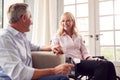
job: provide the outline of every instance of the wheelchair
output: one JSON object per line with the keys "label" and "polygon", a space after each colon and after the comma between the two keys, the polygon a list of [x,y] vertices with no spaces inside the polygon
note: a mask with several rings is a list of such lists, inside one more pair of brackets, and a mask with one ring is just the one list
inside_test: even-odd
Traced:
{"label": "wheelchair", "polygon": [[[72,67],[70,74],[69,73],[68,77],[74,79],[75,80],[94,80],[94,75],[92,74],[79,74],[77,71],[76,65],[73,69]],[[68,63],[71,63],[75,65],[75,63],[72,58],[70,58],[66,59],[67,64]],[[105,56],[93,56],[93,58],[97,58],[96,57],[104,60],[108,60],[103,57]],[[116,76],[116,80],[120,80],[120,77],[118,76]],[[84,78],[85,79],[83,79],[83,78]]]}

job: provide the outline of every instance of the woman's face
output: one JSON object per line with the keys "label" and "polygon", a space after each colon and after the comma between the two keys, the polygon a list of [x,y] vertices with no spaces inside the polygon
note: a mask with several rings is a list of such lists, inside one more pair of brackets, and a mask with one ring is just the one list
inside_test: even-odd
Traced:
{"label": "woman's face", "polygon": [[73,23],[74,23],[72,19],[68,16],[64,16],[66,17],[63,17],[61,21],[61,25],[62,25],[64,30],[67,31],[71,31],[72,28],[73,30],[72,26],[73,28]]}

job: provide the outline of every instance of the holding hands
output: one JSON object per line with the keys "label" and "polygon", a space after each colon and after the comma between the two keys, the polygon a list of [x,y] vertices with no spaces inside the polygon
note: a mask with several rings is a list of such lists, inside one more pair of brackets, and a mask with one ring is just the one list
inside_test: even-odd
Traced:
{"label": "holding hands", "polygon": [[52,46],[52,50],[55,54],[60,55],[58,54],[63,54],[62,47],[59,45],[54,45],[56,46]]}

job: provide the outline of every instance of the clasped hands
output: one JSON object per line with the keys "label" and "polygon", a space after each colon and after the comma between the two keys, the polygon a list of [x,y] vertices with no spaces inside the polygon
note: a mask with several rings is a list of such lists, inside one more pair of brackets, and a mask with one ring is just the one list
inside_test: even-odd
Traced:
{"label": "clasped hands", "polygon": [[59,54],[63,54],[63,51],[61,46],[59,45],[55,45],[57,46],[52,46],[52,49],[53,53],[58,55]]}

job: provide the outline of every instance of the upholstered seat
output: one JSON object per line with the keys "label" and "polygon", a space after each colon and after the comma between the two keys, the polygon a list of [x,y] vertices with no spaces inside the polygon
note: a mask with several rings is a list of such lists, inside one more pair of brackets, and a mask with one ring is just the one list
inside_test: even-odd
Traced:
{"label": "upholstered seat", "polygon": [[49,68],[54,67],[60,64],[65,62],[65,58],[64,55],[55,55],[53,52],[49,51],[34,51],[36,52],[32,52],[33,66],[35,68],[39,68],[40,69],[45,68]]}

